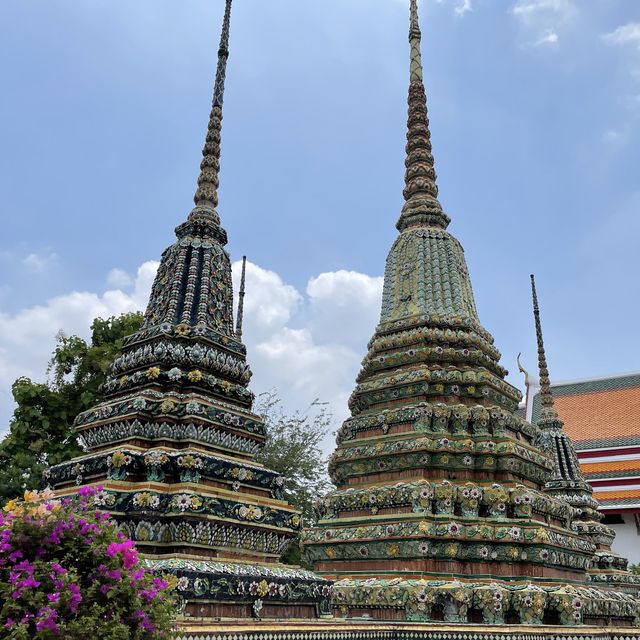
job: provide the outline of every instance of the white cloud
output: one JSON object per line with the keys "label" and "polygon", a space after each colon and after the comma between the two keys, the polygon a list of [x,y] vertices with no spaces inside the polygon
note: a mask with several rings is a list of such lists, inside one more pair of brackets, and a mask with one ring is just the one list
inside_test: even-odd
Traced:
{"label": "white cloud", "polygon": [[[290,285],[285,284],[277,273],[267,270],[247,261],[246,272],[246,295],[244,305],[244,334],[252,335],[255,340],[259,340],[273,334],[286,324],[302,302],[302,297],[298,291]],[[235,306],[237,309],[238,293],[240,281],[241,261],[232,264],[235,299]]]}
{"label": "white cloud", "polygon": [[317,343],[313,334],[308,328],[296,329],[285,327],[266,340],[253,345],[249,335],[246,339],[250,363],[255,373],[252,389],[258,392],[276,388],[286,407],[304,409],[317,399],[329,403],[337,425],[347,417],[347,399],[355,384],[355,377],[363,354],[341,344]]}
{"label": "white cloud", "polygon": [[128,294],[116,289],[99,294],[87,292],[72,292],[52,298],[43,304],[23,309],[14,314],[0,313],[0,433],[6,426],[12,410],[11,385],[16,378],[26,376],[38,380],[44,380],[48,360],[54,347],[56,334],[61,330],[68,334],[75,334],[85,337],[89,336],[90,324],[95,317],[108,317],[132,311],[144,310],[158,262],[145,262],[138,270],[132,293]]}
{"label": "white cloud", "polygon": [[539,46],[549,44],[556,44],[559,38],[557,33],[554,31],[548,31],[536,42],[536,46]]}
{"label": "white cloud", "polygon": [[462,0],[454,9],[455,13],[460,16],[464,16],[467,12],[472,10],[472,5],[471,0]]}
{"label": "white cloud", "polygon": [[618,27],[612,32],[603,35],[603,39],[608,42],[615,45],[635,45],[640,49],[640,22],[632,22]]}
{"label": "white cloud", "polygon": [[[468,11],[473,11],[472,0],[456,0],[453,9],[457,16],[463,17]],[[442,4],[447,0],[437,0],[438,4]]]}
{"label": "white cloud", "polygon": [[571,0],[518,0],[512,10],[513,14],[524,21],[532,21],[538,19],[541,14],[553,14],[562,18],[566,18],[574,12],[574,7]]}
{"label": "white cloud", "polygon": [[342,343],[352,345],[361,343],[371,337],[379,317],[382,292],[383,278],[370,276],[357,272],[341,270],[336,272],[323,273],[309,280],[306,291],[309,299],[311,313],[310,324],[317,336],[326,341],[336,340],[338,336]]}
{"label": "white cloud", "polygon": [[[640,94],[638,94],[638,86],[640,86],[640,22],[631,22],[618,27],[612,32],[602,35],[602,39],[608,44],[614,46],[619,47],[624,56],[622,61],[629,74],[631,83],[630,94],[623,97],[623,103],[626,108],[635,113],[640,105]],[[635,124],[627,123],[626,127],[633,127],[635,130]]]}
{"label": "white cloud", "polygon": [[24,266],[29,270],[35,273],[42,273],[57,262],[58,257],[56,253],[50,250],[39,253],[34,252],[29,254],[21,261],[23,266]]}
{"label": "white cloud", "polygon": [[[473,10],[473,4],[474,0],[435,0],[439,4],[448,4],[452,5],[453,10],[456,15],[463,17],[467,13]],[[408,7],[409,5],[409,0],[399,0],[399,2]],[[421,9],[424,2],[424,0],[418,0],[419,9]]]}
{"label": "white cloud", "polygon": [[133,278],[127,272],[123,270],[118,268],[113,268],[109,273],[106,280],[107,286],[121,289],[130,287],[134,282]]}
{"label": "white cloud", "polygon": [[[248,351],[248,360],[254,372],[251,388],[257,393],[276,388],[288,410],[305,409],[316,399],[329,403],[337,426],[347,415],[347,399],[355,384],[355,377],[378,318],[381,297],[382,279],[351,271],[325,272],[309,280],[304,294],[282,280],[278,274],[248,262],[247,269],[243,335]],[[88,337],[91,321],[96,317],[107,317],[145,308],[158,262],[144,262],[134,277],[119,269],[112,270],[107,279],[112,288],[103,293],[73,292],[53,298],[41,305],[24,309],[12,315],[0,314],[0,432],[5,428],[12,410],[10,386],[17,377],[26,376],[43,381],[57,331]],[[234,289],[237,297],[241,262],[233,263]],[[333,448],[333,439],[326,442],[327,451]]]}
{"label": "white cloud", "polygon": [[528,38],[534,38],[526,44],[537,46],[557,44],[560,38],[560,32],[577,14],[577,8],[572,0],[518,0],[510,11],[523,28]]}
{"label": "white cloud", "polygon": [[611,129],[604,132],[602,138],[603,142],[609,145],[616,145],[622,141],[622,135],[620,131]]}
{"label": "white cloud", "polygon": [[[255,392],[277,389],[286,407],[293,409],[305,408],[316,399],[329,403],[337,424],[347,417],[347,399],[355,384],[355,377],[378,317],[381,297],[382,279],[351,271],[325,272],[309,280],[304,296],[293,287],[283,282],[279,275],[247,261],[246,292],[244,314],[243,339],[247,346],[249,362],[254,372],[252,387]],[[238,291],[241,263],[233,263],[234,291]]]}

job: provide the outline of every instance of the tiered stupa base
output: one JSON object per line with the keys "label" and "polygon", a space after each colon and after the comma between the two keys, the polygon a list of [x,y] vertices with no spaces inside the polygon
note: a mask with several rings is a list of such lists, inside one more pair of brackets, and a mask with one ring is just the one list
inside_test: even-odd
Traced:
{"label": "tiered stupa base", "polygon": [[[51,469],[49,477],[59,496],[74,495],[78,487],[69,482],[75,474],[83,473],[77,480],[100,488],[93,498],[96,507],[108,511],[126,537],[135,541],[147,568],[168,581],[176,598],[182,616],[222,620],[281,618],[296,620],[314,620],[330,614],[331,582],[299,567],[280,564],[278,559],[300,526],[300,515],[283,500],[277,499],[257,486],[271,480],[272,473],[247,461],[230,460],[193,449],[178,453],[156,448],[150,452],[130,446],[116,451],[89,455]],[[142,475],[145,457],[164,461],[152,473],[154,481]],[[230,489],[215,481],[216,474],[242,478],[241,486]],[[198,469],[182,469],[180,478],[173,462],[192,455]],[[112,477],[99,477],[108,469]]]}
{"label": "tiered stupa base", "polygon": [[183,603],[181,614],[186,618],[196,618],[214,620],[280,619],[299,620],[311,620],[331,615],[330,597],[331,583],[302,568],[279,564],[265,565],[214,560],[206,561],[202,559],[172,557],[145,557],[146,567],[159,575],[174,576],[176,590]]}
{"label": "tiered stupa base", "polygon": [[633,595],[588,587],[558,584],[545,586],[528,582],[511,584],[495,582],[470,582],[458,580],[372,579],[365,580],[341,580],[333,586],[333,605],[335,617],[360,618],[388,621],[462,623],[473,623],[489,625],[559,625],[563,627],[585,625],[631,627],[638,624],[638,600]]}

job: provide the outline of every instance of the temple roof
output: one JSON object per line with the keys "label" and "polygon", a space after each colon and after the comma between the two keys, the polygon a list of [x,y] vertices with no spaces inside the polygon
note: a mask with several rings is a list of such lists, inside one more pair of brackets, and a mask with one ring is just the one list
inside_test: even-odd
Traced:
{"label": "temple roof", "polygon": [[615,460],[603,462],[582,462],[581,467],[583,472],[588,479],[601,479],[611,477],[617,477],[621,476],[628,477],[636,477],[640,478],[640,459],[633,459],[631,460]]}
{"label": "temple roof", "polygon": [[[593,487],[595,497],[604,511],[614,511],[640,507],[640,406],[640,374],[629,374],[564,383],[551,386],[558,412],[565,424],[565,429],[575,443],[584,477]],[[540,412],[540,397],[537,393],[533,399],[532,413],[534,421]]]}
{"label": "temple roof", "polygon": [[[551,386],[555,399],[556,408],[565,424],[565,429],[574,442],[577,450],[592,449],[640,445],[640,373],[631,374],[557,384]],[[537,421],[540,411],[540,397],[537,393],[533,399],[533,421]]]}
{"label": "temple roof", "polygon": [[636,507],[640,508],[640,488],[633,488],[631,489],[622,489],[598,492],[597,497],[600,504],[600,508],[604,510],[614,510],[617,508],[625,508]]}

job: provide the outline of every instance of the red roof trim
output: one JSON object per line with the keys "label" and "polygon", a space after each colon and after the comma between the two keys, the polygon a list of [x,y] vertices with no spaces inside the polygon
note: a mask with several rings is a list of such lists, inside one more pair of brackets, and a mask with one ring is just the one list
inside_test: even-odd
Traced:
{"label": "red roof trim", "polygon": [[585,478],[591,486],[595,488],[619,486],[638,485],[640,484],[640,475],[635,477],[618,478],[614,477],[610,478],[589,478],[587,473]]}
{"label": "red roof trim", "polygon": [[640,447],[636,446],[631,446],[627,447],[623,447],[602,449],[578,450],[577,453],[579,459],[603,457],[621,455],[627,455],[640,454]]}

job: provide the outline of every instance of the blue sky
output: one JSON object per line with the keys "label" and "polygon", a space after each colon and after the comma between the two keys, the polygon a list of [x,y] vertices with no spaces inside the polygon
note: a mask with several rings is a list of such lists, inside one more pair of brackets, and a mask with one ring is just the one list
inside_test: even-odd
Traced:
{"label": "blue sky", "polygon": [[[530,369],[536,366],[527,274],[536,272],[552,377],[560,380],[640,370],[640,348],[634,330],[640,310],[638,259],[640,244],[640,3],[628,0],[422,0],[423,55],[441,202],[453,220],[449,229],[464,245],[481,319],[494,336],[512,373],[519,350]],[[57,330],[86,334],[90,318],[144,306],[155,262],[190,209],[208,114],[223,0],[5,0],[0,5],[0,71],[4,97],[0,105],[0,422],[5,423],[11,409],[9,384],[20,373],[42,380]],[[288,407],[305,407],[316,395],[330,402],[340,419],[378,313],[382,270],[401,205],[408,63],[406,0],[235,0],[224,121],[220,211],[236,261],[246,252],[251,262],[246,336],[256,392],[278,386]]]}

